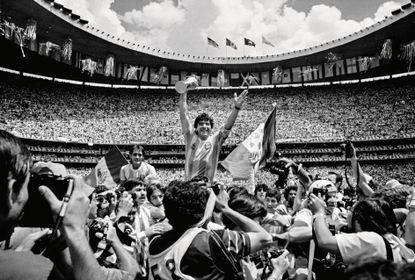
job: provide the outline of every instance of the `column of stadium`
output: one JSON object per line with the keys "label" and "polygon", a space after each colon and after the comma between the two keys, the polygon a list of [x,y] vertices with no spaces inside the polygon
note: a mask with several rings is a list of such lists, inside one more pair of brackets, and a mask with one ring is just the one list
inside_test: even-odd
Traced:
{"label": "column of stadium", "polygon": [[[259,124],[255,131],[250,134],[246,139],[233,150],[221,164],[224,168],[230,172],[234,180],[248,180],[252,178],[259,169],[264,167],[267,160],[272,158],[276,150],[275,138],[276,128],[276,104],[264,123]],[[251,185],[255,185],[253,181]]]}
{"label": "column of stadium", "polygon": [[107,154],[99,160],[97,164],[90,174],[84,178],[86,183],[91,186],[95,187],[99,185],[104,185],[108,188],[111,189],[116,187],[120,180],[119,176],[121,167],[124,165],[128,164],[128,162],[125,158],[120,151],[117,146],[113,146]]}

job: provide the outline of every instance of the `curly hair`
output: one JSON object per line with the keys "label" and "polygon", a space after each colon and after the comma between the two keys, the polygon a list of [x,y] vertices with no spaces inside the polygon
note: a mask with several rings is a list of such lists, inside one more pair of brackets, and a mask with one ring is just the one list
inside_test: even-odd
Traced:
{"label": "curly hair", "polygon": [[354,225],[355,221],[358,221],[363,231],[368,231],[375,232],[381,235],[388,233],[397,234],[396,222],[397,223],[395,215],[392,208],[385,200],[377,198],[366,198],[356,204],[353,210],[352,221],[352,225]]}
{"label": "curly hair", "polygon": [[393,209],[400,208],[406,208],[406,200],[407,196],[411,194],[411,190],[409,186],[408,186],[401,185],[394,188],[383,188],[375,192],[372,196],[372,197],[381,198],[388,202]]}
{"label": "curly hair", "polygon": [[214,122],[212,117],[211,117],[206,113],[202,113],[200,114],[196,117],[196,118],[194,122],[194,128],[196,129],[199,123],[199,122],[204,121],[209,121],[209,122],[212,130],[214,126]]}
{"label": "curly hair", "polygon": [[[265,204],[259,199],[254,195],[248,193],[246,189],[242,189],[237,192],[233,192],[229,199],[228,204],[230,208],[251,219],[259,218],[262,219],[267,215],[267,210]],[[228,228],[233,229],[236,225],[225,216],[223,216],[223,222]]]}
{"label": "curly hair", "polygon": [[190,227],[200,221],[204,215],[204,213],[209,195],[209,191],[205,188],[200,187],[197,183],[191,182],[175,181],[170,183],[165,192],[163,202],[165,209],[166,216],[173,228],[184,230]]}
{"label": "curly hair", "polygon": [[15,179],[16,181],[13,187],[13,193],[19,193],[22,188],[31,167],[31,156],[30,152],[24,143],[18,138],[4,130],[0,130],[0,200],[0,213],[5,213],[8,211],[6,202],[7,192],[7,186],[10,179]]}
{"label": "curly hair", "polygon": [[284,195],[285,200],[288,200],[288,198],[290,191],[295,190],[296,192],[298,188],[296,187],[298,186],[289,186],[285,188],[284,191],[283,195]]}

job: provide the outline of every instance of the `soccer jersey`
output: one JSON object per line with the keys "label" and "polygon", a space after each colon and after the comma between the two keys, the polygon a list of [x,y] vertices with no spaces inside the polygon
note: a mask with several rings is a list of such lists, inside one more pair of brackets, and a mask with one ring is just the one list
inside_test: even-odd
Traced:
{"label": "soccer jersey", "polygon": [[120,180],[137,179],[143,179],[151,175],[157,176],[157,174],[154,167],[146,162],[142,162],[139,168],[138,169],[134,169],[132,165],[133,164],[128,164],[121,167],[120,174]]}
{"label": "soccer jersey", "polygon": [[[216,243],[211,235],[208,231],[197,228],[189,230],[182,234],[176,231],[170,231],[151,241],[149,251],[150,279],[159,279],[163,280],[178,279],[177,277],[184,279],[214,279],[221,280],[230,279],[233,271],[226,260],[223,253]],[[243,232],[227,230],[215,230],[224,243],[226,250],[238,260],[250,254],[250,241],[248,235]]]}
{"label": "soccer jersey", "polygon": [[200,139],[193,129],[187,138],[185,135],[186,152],[185,163],[185,178],[188,180],[196,176],[206,176],[212,183],[216,173],[220,150],[223,144],[231,131],[222,127],[219,131],[212,135],[211,135],[205,140]]}

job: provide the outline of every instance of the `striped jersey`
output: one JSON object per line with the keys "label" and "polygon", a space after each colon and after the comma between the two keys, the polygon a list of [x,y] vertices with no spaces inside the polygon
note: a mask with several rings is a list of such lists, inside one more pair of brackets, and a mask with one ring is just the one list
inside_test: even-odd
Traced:
{"label": "striped jersey", "polygon": [[220,150],[230,132],[223,127],[218,131],[211,135],[205,140],[200,139],[200,138],[193,129],[187,137],[185,134],[185,142],[186,146],[185,157],[185,174],[186,180],[189,180],[196,176],[206,176],[212,184],[216,173]]}

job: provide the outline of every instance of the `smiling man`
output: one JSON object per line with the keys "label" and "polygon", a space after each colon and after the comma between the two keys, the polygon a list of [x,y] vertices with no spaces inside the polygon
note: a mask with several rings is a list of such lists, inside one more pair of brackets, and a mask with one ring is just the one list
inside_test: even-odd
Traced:
{"label": "smiling man", "polygon": [[220,130],[213,134],[212,131],[214,124],[213,120],[207,113],[203,113],[197,116],[192,127],[190,123],[189,114],[187,106],[187,92],[181,93],[179,102],[180,112],[180,117],[182,126],[182,130],[185,140],[185,176],[187,181],[196,176],[206,176],[212,184],[216,173],[220,149],[227,138],[233,125],[244,102],[248,93],[248,90],[244,90],[238,97],[235,92],[234,101],[234,105],[232,111],[225,124]]}
{"label": "smiling man", "polygon": [[120,184],[122,185],[129,179],[138,179],[144,181],[150,178],[158,178],[155,168],[151,165],[144,161],[144,150],[143,146],[133,145],[129,152],[130,158],[130,163],[121,167],[120,174]]}

